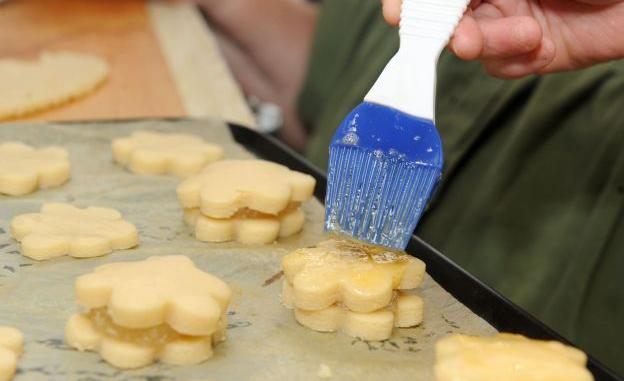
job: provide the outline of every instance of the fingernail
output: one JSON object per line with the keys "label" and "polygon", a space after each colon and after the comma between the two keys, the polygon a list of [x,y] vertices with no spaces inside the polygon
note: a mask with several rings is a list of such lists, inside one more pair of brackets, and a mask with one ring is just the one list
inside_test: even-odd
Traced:
{"label": "fingernail", "polygon": [[463,39],[460,34],[459,36],[454,36],[451,41],[451,49],[455,54],[460,55],[464,48],[464,44]]}
{"label": "fingernail", "polygon": [[460,59],[470,60],[475,58],[475,52],[473,52],[473,44],[470,39],[465,36],[461,35],[457,35],[452,39],[451,43],[452,43],[451,49]]}

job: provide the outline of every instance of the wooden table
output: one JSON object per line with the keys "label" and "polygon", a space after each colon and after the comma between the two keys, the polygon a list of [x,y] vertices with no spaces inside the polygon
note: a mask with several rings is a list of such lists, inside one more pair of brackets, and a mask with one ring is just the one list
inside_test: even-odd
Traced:
{"label": "wooden table", "polygon": [[162,1],[122,0],[10,0],[0,5],[0,57],[36,58],[43,50],[68,50],[95,54],[107,60],[111,66],[111,74],[107,82],[93,94],[61,107],[29,116],[28,120],[76,120],[160,117],[215,117],[249,126],[254,126],[253,117],[245,102],[242,94],[219,52],[212,34],[196,8],[187,4],[172,5]]}

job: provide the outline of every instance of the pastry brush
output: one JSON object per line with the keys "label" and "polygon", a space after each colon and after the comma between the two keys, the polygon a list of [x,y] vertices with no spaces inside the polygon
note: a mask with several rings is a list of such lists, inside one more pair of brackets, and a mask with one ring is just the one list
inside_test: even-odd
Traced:
{"label": "pastry brush", "polygon": [[441,141],[434,123],[436,69],[438,59],[466,8],[468,0],[403,0],[399,32],[400,38],[400,49],[389,62],[365,98],[343,121],[334,134],[330,146],[325,226],[327,231],[345,234],[362,241],[393,248],[405,249],[432,194],[441,177],[443,158]]}

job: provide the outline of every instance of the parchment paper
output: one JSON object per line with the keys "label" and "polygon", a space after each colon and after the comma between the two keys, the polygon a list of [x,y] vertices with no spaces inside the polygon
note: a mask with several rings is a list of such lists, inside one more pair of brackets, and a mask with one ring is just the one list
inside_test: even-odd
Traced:
{"label": "parchment paper", "polygon": [[[425,302],[425,319],[421,327],[396,330],[392,338],[382,342],[367,342],[339,334],[314,332],[297,324],[292,313],[280,305],[281,280],[271,281],[280,270],[280,258],[292,250],[314,244],[322,239],[323,206],[316,200],[305,205],[307,220],[303,233],[266,246],[245,246],[233,243],[211,244],[196,241],[183,222],[175,191],[179,178],[165,176],[137,176],[113,164],[110,149],[111,138],[127,135],[135,129],[191,132],[223,145],[229,158],[247,158],[253,156],[234,142],[224,123],[202,121],[148,121],[144,122],[49,125],[20,124],[0,126],[0,141],[17,140],[37,146],[57,144],[69,149],[72,169],[70,182],[59,188],[37,192],[25,197],[0,197],[0,325],[13,325],[25,334],[25,352],[19,363],[19,370],[15,380],[147,380],[154,381],[177,380],[317,380],[321,363],[330,367],[334,380],[432,380],[433,345],[438,338],[451,333],[490,334],[496,330],[467,309],[428,277],[421,289]],[[144,259],[152,255],[186,254],[202,269],[218,276],[230,284],[234,291],[234,298],[230,308],[227,341],[217,346],[214,358],[198,366],[180,367],[158,364],[133,371],[120,371],[103,362],[97,353],[74,351],[63,343],[64,323],[76,309],[73,284],[76,277],[103,263]],[[91,259],[60,258],[43,262],[36,262],[20,255],[18,243],[9,236],[9,224],[12,217],[18,214],[38,211],[42,203],[50,201],[69,202],[82,207],[94,205],[116,208],[139,229],[141,242],[138,248]]]}

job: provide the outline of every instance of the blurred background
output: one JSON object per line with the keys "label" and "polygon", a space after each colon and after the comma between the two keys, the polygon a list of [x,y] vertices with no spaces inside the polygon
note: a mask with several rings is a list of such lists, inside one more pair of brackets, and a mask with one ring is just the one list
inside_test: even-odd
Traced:
{"label": "blurred background", "polygon": [[[443,182],[417,233],[460,265],[596,357],[622,372],[624,301],[624,239],[624,171],[622,101],[624,90],[624,63],[616,61],[583,70],[514,80],[491,78],[477,62],[462,62],[445,52],[439,63],[437,124],[444,142],[446,161]],[[98,57],[109,65],[108,77],[97,89],[36,112],[10,116],[4,122],[158,118],[218,118],[277,136],[322,170],[326,169],[328,143],[335,128],[354,105],[358,104],[398,46],[397,30],[383,21],[378,0],[210,0],[187,1],[143,0],[0,0],[0,59],[34,62],[44,52],[68,51]]]}
{"label": "blurred background", "polygon": [[176,4],[163,1],[129,0],[11,0],[0,3],[0,57],[33,60],[46,51],[66,51],[90,54],[104,59],[110,66],[109,78],[92,93],[62,105],[39,112],[21,116],[19,120],[68,120],[117,119],[155,117],[213,117],[253,126],[255,121],[240,88],[234,80],[216,44],[215,36],[208,27],[200,10],[193,4]]}

